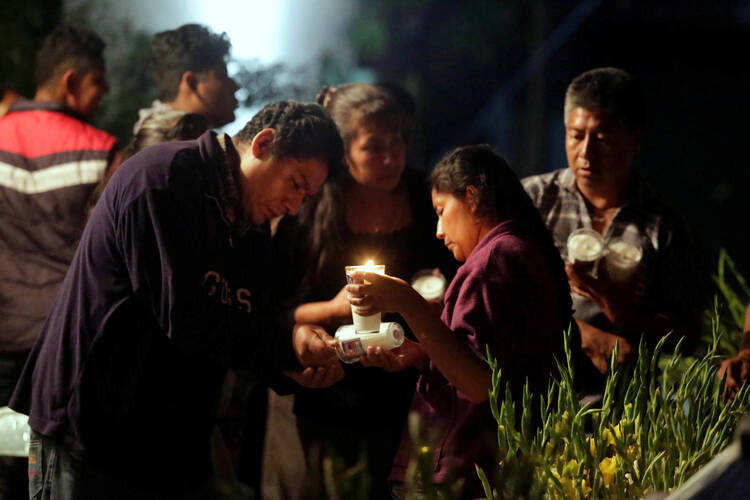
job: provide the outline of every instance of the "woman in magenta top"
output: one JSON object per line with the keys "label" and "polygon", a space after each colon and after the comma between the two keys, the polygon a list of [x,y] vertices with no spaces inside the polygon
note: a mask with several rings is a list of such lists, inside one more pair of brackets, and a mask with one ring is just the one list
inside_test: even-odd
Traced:
{"label": "woman in magenta top", "polygon": [[[519,401],[526,379],[533,394],[544,392],[555,369],[555,356],[562,357],[563,333],[570,323],[572,314],[569,290],[562,262],[537,212],[505,160],[487,145],[460,147],[448,155],[436,166],[431,176],[433,206],[438,216],[437,235],[462,264],[446,292],[442,315],[438,317],[431,306],[402,279],[365,273],[363,277],[372,284],[347,286],[349,302],[370,312],[395,311],[403,315],[419,342],[407,341],[399,350],[389,351],[370,347],[361,363],[395,371],[415,366],[421,370],[411,408],[420,415],[422,428],[437,438],[433,457],[434,481],[447,486],[457,479],[465,481],[463,496],[473,497],[483,493],[474,468],[476,462],[491,478],[497,470],[497,429],[489,408],[488,393],[491,386],[491,369],[476,353],[485,354],[487,346],[499,363],[505,381],[509,381],[514,400]],[[413,449],[406,431],[389,476],[397,498]]]}

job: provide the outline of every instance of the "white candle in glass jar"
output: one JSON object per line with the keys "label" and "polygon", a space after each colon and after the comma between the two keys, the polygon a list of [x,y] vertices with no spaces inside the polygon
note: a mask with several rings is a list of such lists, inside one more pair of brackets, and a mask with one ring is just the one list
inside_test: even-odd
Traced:
{"label": "white candle in glass jar", "polygon": [[620,283],[627,281],[630,277],[640,262],[642,257],[642,250],[639,246],[620,239],[613,239],[608,246],[608,253],[606,259],[606,263],[607,271],[611,280]]}
{"label": "white candle in glass jar", "polygon": [[567,239],[567,253],[568,261],[574,263],[578,272],[586,272],[596,279],[598,263],[604,252],[604,244],[600,234],[592,229],[583,228],[572,232]]}
{"label": "white candle in glass jar", "polygon": [[[368,316],[357,314],[363,310],[356,306],[352,305],[351,308],[354,327],[356,332],[378,332],[380,328],[381,318],[381,313],[376,313]],[[355,266],[346,266],[345,270],[348,284],[361,284],[365,282],[360,279],[356,280],[350,276],[354,271],[376,273],[381,275],[385,275],[385,265],[375,265],[372,261],[368,261],[365,265]]]}

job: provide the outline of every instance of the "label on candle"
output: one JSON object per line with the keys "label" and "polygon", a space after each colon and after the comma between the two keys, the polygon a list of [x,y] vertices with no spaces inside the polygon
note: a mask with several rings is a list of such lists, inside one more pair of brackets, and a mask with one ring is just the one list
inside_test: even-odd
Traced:
{"label": "label on candle", "polygon": [[393,349],[402,345],[405,337],[403,329],[398,323],[392,322],[388,322],[379,324],[379,330],[369,333],[362,333],[357,331],[353,325],[344,325],[338,328],[334,336],[338,342],[337,349],[337,355],[344,363],[353,363],[358,361],[361,355],[366,355],[368,346],[378,347],[389,350]]}
{"label": "label on candle", "polygon": [[343,338],[340,342],[341,351],[344,358],[349,359],[357,358],[361,355],[365,355],[365,350],[363,346],[360,338],[352,338],[354,339],[343,340]]}

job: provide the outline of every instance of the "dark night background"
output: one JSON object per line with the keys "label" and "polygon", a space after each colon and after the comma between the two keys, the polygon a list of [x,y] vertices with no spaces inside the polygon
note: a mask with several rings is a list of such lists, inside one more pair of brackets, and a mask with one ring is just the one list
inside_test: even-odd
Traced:
{"label": "dark night background", "polygon": [[[562,111],[565,88],[574,76],[596,66],[618,66],[637,75],[649,94],[648,125],[636,167],[665,198],[684,215],[704,248],[708,269],[715,269],[719,248],[726,248],[745,276],[750,276],[747,234],[750,142],[746,120],[750,112],[750,65],[747,51],[750,46],[750,0],[718,1],[573,0],[547,1],[364,0],[358,3],[348,31],[357,67],[368,69],[375,79],[403,84],[415,97],[422,124],[415,142],[413,163],[427,169],[446,151],[460,144],[489,142],[505,153],[520,177],[565,167]],[[29,97],[33,94],[33,55],[41,39],[59,20],[85,21],[89,0],[72,12],[59,1],[28,0],[22,3],[1,0],[0,83],[13,86]],[[118,52],[107,57],[113,89],[96,124],[126,140],[137,108],[152,100],[148,82],[139,65],[149,37],[131,25],[87,20]],[[344,82],[349,74],[329,61],[337,59],[334,53],[318,63],[315,81],[269,93],[267,97],[313,98],[312,88]],[[251,71],[246,88],[252,94],[252,76]]]}

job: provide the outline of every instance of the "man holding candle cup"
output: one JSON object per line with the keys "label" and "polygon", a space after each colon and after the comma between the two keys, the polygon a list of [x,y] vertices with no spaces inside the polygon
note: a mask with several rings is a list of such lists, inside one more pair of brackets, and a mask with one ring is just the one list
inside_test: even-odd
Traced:
{"label": "man holding candle cup", "polygon": [[[707,281],[692,239],[682,218],[658,198],[632,169],[632,162],[639,149],[645,114],[645,97],[632,76],[617,68],[598,68],[584,73],[574,79],[567,90],[564,111],[566,134],[565,144],[569,168],[523,179],[525,188],[539,210],[561,253],[568,261],[566,268],[571,286],[576,319],[581,331],[582,347],[600,373],[606,371],[615,343],[619,342],[619,362],[635,356],[640,335],[653,344],[670,331],[674,331],[673,342],[685,335],[687,343],[697,340]],[[590,232],[599,237],[602,251],[596,258],[576,258],[576,245],[592,249],[594,241],[570,241],[569,236],[577,230]],[[592,261],[598,266],[595,270],[589,269]]]}
{"label": "man holding candle cup", "polygon": [[133,156],[116,171],[92,213],[67,276],[16,388],[10,407],[28,415],[33,434],[30,446],[30,491],[62,498],[212,498],[210,446],[215,408],[226,367],[247,367],[269,377],[284,369],[297,382],[312,387],[328,386],[343,376],[331,339],[320,327],[284,325],[264,310],[265,291],[274,275],[269,263],[270,236],[267,221],[285,213],[296,213],[303,199],[315,193],[344,154],[336,125],[320,106],[284,101],[265,107],[233,139],[208,132],[196,140],[161,144]]}

